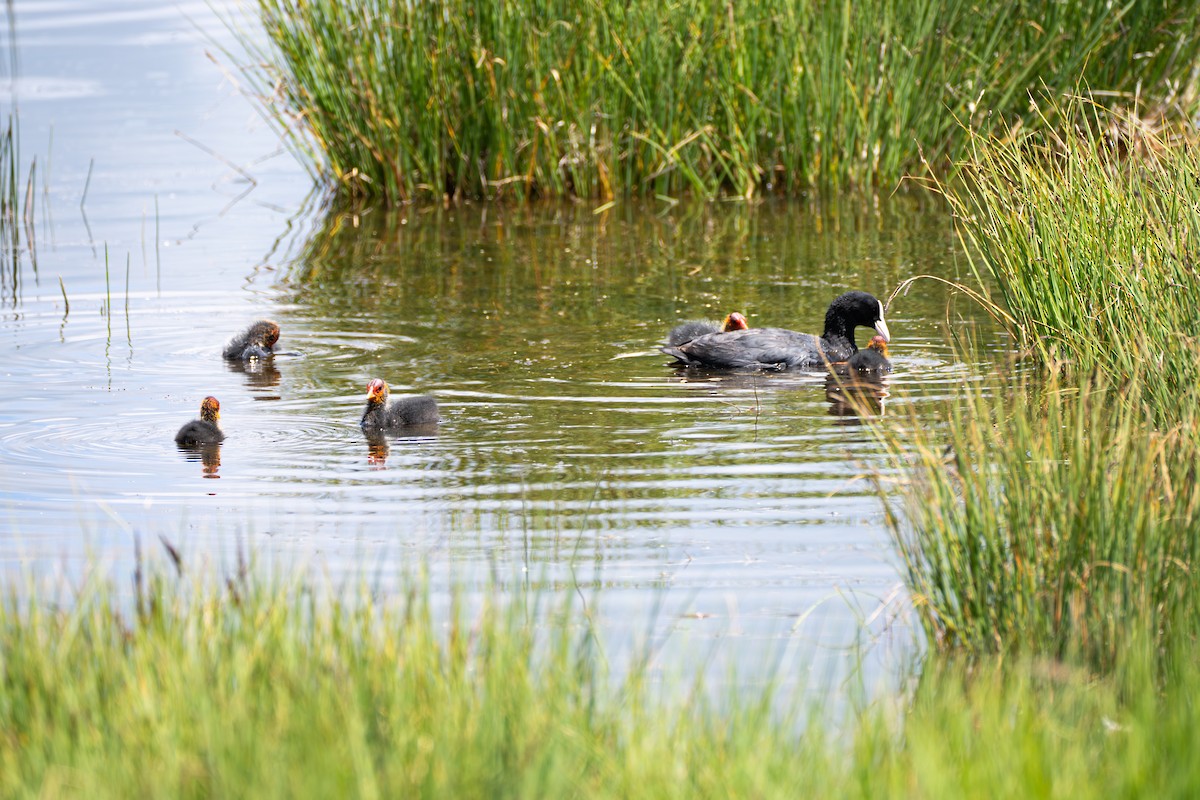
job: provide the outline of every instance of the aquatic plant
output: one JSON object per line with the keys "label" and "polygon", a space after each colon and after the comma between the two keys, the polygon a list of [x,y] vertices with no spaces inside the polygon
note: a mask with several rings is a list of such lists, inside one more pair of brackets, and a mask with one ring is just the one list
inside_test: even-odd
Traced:
{"label": "aquatic plant", "polygon": [[1147,127],[1140,119],[1076,99],[1052,110],[1068,122],[1059,130],[1030,131],[1006,141],[973,134],[964,172],[967,179],[944,190],[953,208],[967,258],[982,287],[995,287],[993,301],[1006,312],[1005,320],[1019,348],[1054,368],[1085,376],[1098,372],[1115,382],[1141,378],[1145,391],[1142,395],[1168,423],[1182,410],[1182,401],[1200,381],[1196,333],[1200,326],[1200,157],[1190,125]]}
{"label": "aquatic plant", "polygon": [[774,0],[749,4],[704,0],[569,3],[557,0],[499,4],[460,0],[433,5],[422,3],[259,0],[257,10],[269,42],[264,48],[252,33],[242,32],[243,55],[233,55],[265,113],[319,181],[347,197],[371,197],[385,202],[554,195],[609,199],[623,195],[801,194],[815,187],[891,185],[926,162],[942,167],[964,138],[964,126],[986,129],[1037,125],[1041,121],[1027,98],[1031,91],[1061,92],[1082,83],[1112,96],[1138,98],[1154,107],[1177,101],[1179,88],[1189,86],[1198,57],[1193,38],[1200,7],[1178,0],[1135,3],[980,4],[958,0],[839,2]]}
{"label": "aquatic plant", "polygon": [[[0,284],[7,294],[11,280],[11,291],[15,297],[19,277],[20,260],[23,252],[28,252],[31,259],[35,259],[35,234],[34,215],[37,166],[36,158],[29,164],[27,174],[21,164],[19,126],[17,115],[9,113],[7,126],[0,134],[0,252],[6,263],[0,274],[3,278]],[[33,263],[36,270],[36,259]]]}
{"label": "aquatic plant", "polygon": [[1169,652],[1180,637],[1190,640],[1200,617],[1200,489],[1194,477],[1200,449],[1200,419],[1195,391],[1181,396],[1175,425],[1160,427],[1138,393],[1147,391],[1142,379],[1116,387],[1100,382],[1073,386],[1055,379],[1042,386],[994,384],[966,389],[961,403],[951,404],[944,427],[907,425],[905,434],[887,433],[899,485],[879,484],[888,506],[887,522],[899,551],[913,603],[931,646],[974,653],[1023,653],[1081,660],[1096,669],[1111,669],[1131,642],[1147,638],[1154,652]]}
{"label": "aquatic plant", "polygon": [[457,604],[445,615],[434,614],[420,589],[395,604],[363,594],[268,586],[243,574],[221,590],[144,577],[134,599],[93,584],[77,595],[53,597],[26,588],[0,603],[0,787],[3,796],[176,797],[482,796],[497,797],[942,797],[1031,796],[1110,797],[1114,791],[1135,796],[1192,795],[1200,786],[1200,769],[1193,758],[1200,679],[1194,642],[1180,646],[1177,670],[1160,682],[1147,679],[1145,647],[1130,647],[1119,670],[1103,678],[1046,658],[1004,663],[933,660],[912,692],[885,698],[835,728],[814,717],[803,728],[771,691],[748,687],[714,704],[703,691],[653,685],[643,663],[623,678],[606,674],[585,614],[577,607],[535,608],[516,597],[470,614]]}
{"label": "aquatic plant", "polygon": [[419,589],[393,603],[331,589],[270,588],[260,579],[232,579],[227,591],[175,583],[159,577],[142,579],[135,599],[123,602],[111,589],[93,586],[62,608],[43,596],[10,597],[0,608],[0,794],[11,796],[55,786],[91,796],[151,796],[249,794],[256,796],[529,796],[644,795],[644,789],[690,796],[719,794],[725,784],[755,795],[757,786],[793,780],[798,754],[787,714],[765,702],[747,702],[725,715],[699,693],[663,716],[636,658],[624,678],[607,678],[583,612],[527,605],[518,597],[468,614],[459,603],[435,616],[428,595]]}

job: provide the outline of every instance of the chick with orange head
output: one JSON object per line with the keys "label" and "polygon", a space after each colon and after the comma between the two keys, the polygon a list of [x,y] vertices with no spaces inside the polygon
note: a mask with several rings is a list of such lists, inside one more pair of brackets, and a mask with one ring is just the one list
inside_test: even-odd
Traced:
{"label": "chick with orange head", "polygon": [[731,312],[724,319],[720,325],[706,320],[694,320],[685,322],[675,326],[668,334],[667,343],[671,346],[678,346],[706,334],[748,329],[748,323],[746,317],[739,312]]}
{"label": "chick with orange head", "polygon": [[400,429],[408,427],[430,425],[441,421],[436,401],[432,396],[424,395],[402,398],[388,404],[389,388],[382,379],[374,378],[367,385],[367,403],[360,424],[364,432],[371,433]]}
{"label": "chick with orange head", "polygon": [[208,396],[202,401],[200,413],[200,417],[183,425],[176,435],[175,440],[177,444],[187,447],[216,444],[222,442],[225,437],[219,426],[220,406],[219,402],[214,396]]}

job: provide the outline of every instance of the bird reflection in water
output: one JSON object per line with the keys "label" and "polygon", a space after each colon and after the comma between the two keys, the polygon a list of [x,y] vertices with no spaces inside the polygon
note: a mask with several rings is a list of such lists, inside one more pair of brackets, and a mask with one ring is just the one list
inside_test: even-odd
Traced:
{"label": "bird reflection in water", "polygon": [[180,452],[184,454],[186,461],[199,461],[202,465],[202,477],[209,479],[220,479],[219,470],[221,464],[220,449],[221,445],[217,443],[208,443],[206,444],[178,445]]}
{"label": "bird reflection in water", "polygon": [[403,429],[403,435],[396,437],[390,442],[387,433],[377,430],[364,431],[368,449],[368,464],[376,468],[386,468],[386,463],[393,441],[400,444],[402,448],[406,444],[413,446],[436,437],[440,429],[437,422],[406,426]]}
{"label": "bird reflection in water", "polygon": [[[255,358],[244,361],[236,360],[229,360],[225,362],[229,371],[244,375],[248,386],[255,389],[271,389],[278,386],[281,381],[281,373],[276,367],[274,357],[270,356],[264,358]],[[282,398],[278,395],[273,393],[269,395],[262,394],[256,396],[256,400],[278,400]]]}
{"label": "bird reflection in water", "polygon": [[885,401],[889,396],[886,377],[878,376],[852,376],[830,375],[826,380],[826,397],[829,403],[829,414],[840,418],[839,423],[845,425],[861,425],[864,418],[876,417],[884,414]]}
{"label": "bird reflection in water", "polygon": [[389,445],[386,436],[380,433],[367,434],[366,440],[368,447],[368,464],[380,468],[384,468],[390,451]]}

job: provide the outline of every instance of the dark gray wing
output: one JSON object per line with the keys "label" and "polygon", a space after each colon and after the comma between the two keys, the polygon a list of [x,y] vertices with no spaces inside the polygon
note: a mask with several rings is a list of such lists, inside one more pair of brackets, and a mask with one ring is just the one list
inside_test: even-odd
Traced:
{"label": "dark gray wing", "polygon": [[775,328],[757,328],[744,330],[708,334],[676,347],[663,348],[663,352],[673,356],[688,365],[724,368],[816,368],[826,363],[820,341],[815,335]]}

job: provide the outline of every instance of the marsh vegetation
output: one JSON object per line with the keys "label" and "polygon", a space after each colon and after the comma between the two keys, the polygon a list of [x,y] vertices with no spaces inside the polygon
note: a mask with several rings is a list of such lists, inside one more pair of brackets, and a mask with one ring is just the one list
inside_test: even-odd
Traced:
{"label": "marsh vegetation", "polygon": [[905,175],[949,171],[971,131],[995,132],[1057,126],[1030,98],[1093,89],[1119,105],[1175,113],[1187,102],[1198,54],[1193,42],[1200,11],[1189,2],[986,4],[957,0],[838,2],[778,0],[750,3],[704,0],[571,3],[557,0],[498,4],[461,0],[431,6],[422,3],[259,0],[258,12],[269,39],[265,49],[244,35],[243,71],[264,110],[319,181],[342,195],[395,204],[411,200],[562,196],[607,200],[630,195],[795,196],[814,190],[893,188]]}
{"label": "marsh vegetation", "polygon": [[[308,354],[264,376],[226,375],[233,414],[292,393],[283,412],[260,409],[228,447],[224,479],[244,496],[270,495],[329,542],[345,535],[347,514],[366,529],[402,514],[433,541],[500,584],[446,597],[407,573],[382,592],[331,587],[309,574],[208,576],[182,571],[94,580],[49,592],[44,582],[15,585],[0,604],[0,794],[115,796],[307,795],[536,796],[1194,796],[1200,784],[1193,758],[1200,679],[1200,519],[1197,325],[1200,321],[1200,170],[1195,142],[1198,7],[1182,2],[970,5],[962,2],[564,3],[413,3],[259,0],[266,44],[247,36],[245,74],[267,118],[337,204],[274,287]],[[634,535],[688,538],[718,517],[731,541],[764,522],[788,534],[873,476],[915,623],[913,679],[881,697],[847,681],[805,694],[780,691],[788,674],[717,689],[704,672],[662,675],[651,651],[615,659],[595,625],[616,590],[646,598],[680,574]],[[681,309],[706,316],[740,307],[755,319],[828,301],[834,281],[904,282],[927,254],[890,241],[870,268],[825,240],[788,238],[798,222],[880,237],[879,217],[819,209],[849,195],[869,207],[902,181],[950,219],[961,245],[942,276],[1005,331],[1005,353],[974,352],[964,316],[945,313],[947,350],[993,369],[918,405],[902,359],[889,415],[858,414],[871,464],[847,465],[821,383],[815,403],[787,384],[714,387],[639,373],[626,357],[660,335]],[[361,373],[387,359],[404,364],[420,392],[435,383],[451,423],[442,438],[367,453],[338,426],[361,407]],[[131,400],[111,400],[113,366],[105,346],[109,414],[15,450],[29,476],[11,475],[27,496],[64,451],[98,475],[114,460],[103,435]],[[7,254],[28,240],[34,170],[23,175],[12,129],[0,142],[0,219]],[[587,198],[550,216],[456,213],[459,201]],[[175,350],[181,310],[156,348],[183,357],[173,380],[216,380],[195,343]],[[711,198],[820,197],[799,215]],[[163,504],[118,507],[135,525],[161,524]],[[290,470],[241,457],[266,442]],[[637,568],[614,580],[601,573],[621,552]],[[569,397],[560,384],[585,372],[594,384]],[[575,572],[584,550],[597,569],[590,585]],[[21,365],[54,361],[36,348],[17,354]],[[950,303],[898,294],[893,307]],[[93,452],[61,446],[79,439],[103,444]],[[428,200],[446,217],[417,219]],[[125,485],[99,499],[112,511]],[[809,613],[796,598],[779,616]],[[803,260],[829,272],[795,275]]]}

